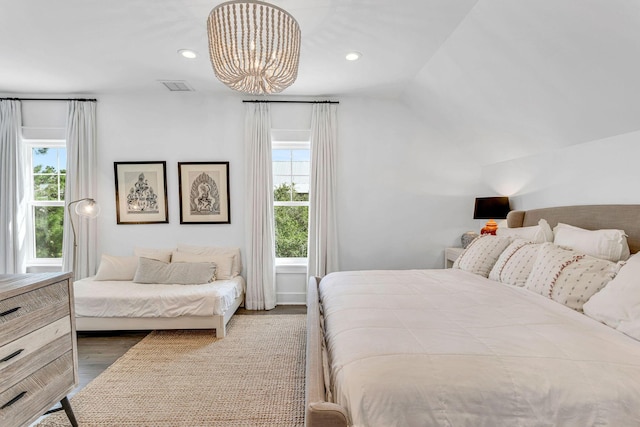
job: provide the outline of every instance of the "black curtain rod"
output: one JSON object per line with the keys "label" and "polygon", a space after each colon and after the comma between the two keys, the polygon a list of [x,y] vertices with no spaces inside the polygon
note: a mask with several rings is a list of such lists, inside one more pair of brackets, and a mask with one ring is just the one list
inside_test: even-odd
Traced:
{"label": "black curtain rod", "polygon": [[97,99],[75,98],[68,98],[64,99],[60,98],[0,98],[0,100],[8,100],[31,101],[78,101],[97,102]]}
{"label": "black curtain rod", "polygon": [[301,101],[281,100],[244,100],[241,102],[246,103],[290,103],[311,104],[339,104],[339,101]]}

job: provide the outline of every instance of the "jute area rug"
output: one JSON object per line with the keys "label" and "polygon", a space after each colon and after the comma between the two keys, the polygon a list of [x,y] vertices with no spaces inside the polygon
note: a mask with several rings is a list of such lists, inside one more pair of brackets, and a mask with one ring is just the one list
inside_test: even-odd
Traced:
{"label": "jute area rug", "polygon": [[[304,426],[305,315],[236,315],[230,320],[227,337],[217,340],[210,331],[153,331],[71,399],[72,407],[81,427],[101,426],[191,426]],[[70,425],[63,411],[46,417],[37,427],[66,427]]]}

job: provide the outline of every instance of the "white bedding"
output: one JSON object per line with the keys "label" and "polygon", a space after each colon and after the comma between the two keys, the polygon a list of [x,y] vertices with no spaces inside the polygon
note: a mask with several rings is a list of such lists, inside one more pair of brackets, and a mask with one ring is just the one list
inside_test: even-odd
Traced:
{"label": "white bedding", "polygon": [[240,275],[228,280],[218,280],[208,284],[190,285],[139,284],[131,281],[96,281],[91,277],[74,282],[75,311],[76,317],[152,317],[204,316],[221,315],[232,305],[234,300],[244,292],[244,280]]}
{"label": "white bedding", "polygon": [[607,426],[616,427],[640,425],[640,342],[562,305],[525,289],[502,284],[464,271],[450,270],[429,270],[345,272],[327,275],[320,284],[331,370],[331,387],[335,402],[348,409],[354,426],[487,426]]}

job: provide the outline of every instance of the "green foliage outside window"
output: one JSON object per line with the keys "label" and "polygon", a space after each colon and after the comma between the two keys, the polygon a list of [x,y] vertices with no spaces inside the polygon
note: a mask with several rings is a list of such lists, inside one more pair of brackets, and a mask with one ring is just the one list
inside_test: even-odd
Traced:
{"label": "green foliage outside window", "polygon": [[[33,208],[33,215],[35,239],[35,258],[62,258],[62,253],[64,206],[46,206],[35,204]],[[66,170],[62,168],[60,170],[56,167],[49,164],[45,165],[41,164],[38,156],[47,156],[50,150],[57,150],[56,156],[62,156],[66,155],[66,150],[58,148],[34,148],[32,153],[34,157],[34,164],[32,173],[33,181],[33,201],[38,202],[57,202],[64,201],[64,196],[66,180]]]}
{"label": "green foliage outside window", "polygon": [[[274,206],[276,257],[281,258],[298,257],[307,258],[308,225],[308,206]],[[274,189],[274,201],[308,201],[308,193],[296,193],[294,184],[283,183]]]}
{"label": "green foliage outside window", "polygon": [[34,210],[36,258],[62,258],[62,253],[63,225],[64,207],[60,206],[35,206]]}

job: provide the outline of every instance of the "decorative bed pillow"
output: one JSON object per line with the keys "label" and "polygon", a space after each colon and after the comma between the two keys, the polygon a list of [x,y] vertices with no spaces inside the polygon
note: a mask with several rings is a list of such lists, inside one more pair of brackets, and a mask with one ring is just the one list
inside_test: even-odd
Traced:
{"label": "decorative bed pillow", "polygon": [[489,273],[500,255],[510,243],[510,238],[490,235],[482,235],[471,242],[468,247],[464,250],[454,263],[453,268],[456,268],[486,277],[488,277]]}
{"label": "decorative bed pillow", "polygon": [[171,260],[172,250],[166,249],[143,248],[139,247],[134,247],[134,255],[138,257],[143,257],[157,260],[169,263]]}
{"label": "decorative bed pillow", "polygon": [[208,262],[182,263],[168,263],[153,259],[140,257],[138,265],[133,281],[137,283],[154,284],[180,284],[184,285],[209,283],[215,280],[216,268],[215,264]]}
{"label": "decorative bed pillow", "polygon": [[138,257],[134,256],[113,256],[102,254],[100,264],[94,280],[99,281],[128,281],[133,280],[138,264]]}
{"label": "decorative bed pillow", "polygon": [[548,297],[573,309],[582,312],[584,303],[588,301],[595,293],[599,291],[610,281],[615,277],[620,266],[619,264],[597,258],[571,250],[562,248],[550,243],[544,243],[540,249],[525,285],[527,289]]}
{"label": "decorative bed pillow", "polygon": [[554,244],[560,246],[567,247],[594,257],[608,260],[614,262],[629,259],[630,252],[625,233],[623,230],[608,229],[594,230],[588,230],[561,223],[554,228]]}
{"label": "decorative bed pillow", "polygon": [[515,239],[502,253],[493,267],[489,275],[489,279],[512,285],[523,287],[530,273],[539,251],[542,245],[541,243],[534,243],[521,239]]}
{"label": "decorative bed pillow", "polygon": [[498,236],[510,237],[513,239],[522,239],[536,243],[552,242],[554,238],[553,231],[545,219],[540,219],[537,226],[510,228],[498,228],[497,233]]}
{"label": "decorative bed pillow", "polygon": [[616,277],[603,289],[588,300],[583,307],[585,314],[640,341],[640,253],[631,256],[621,269]]}
{"label": "decorative bed pillow", "polygon": [[232,278],[232,258],[219,255],[204,255],[185,252],[175,251],[172,256],[172,263],[184,263],[207,262],[212,263],[216,265],[216,275],[218,280],[227,280]]}
{"label": "decorative bed pillow", "polygon": [[242,268],[240,252],[240,248],[213,247],[203,246],[195,246],[182,244],[178,244],[177,253],[183,253],[183,255],[190,254],[209,256],[208,260],[217,264],[218,271],[217,274],[219,279],[228,279],[240,275]]}

